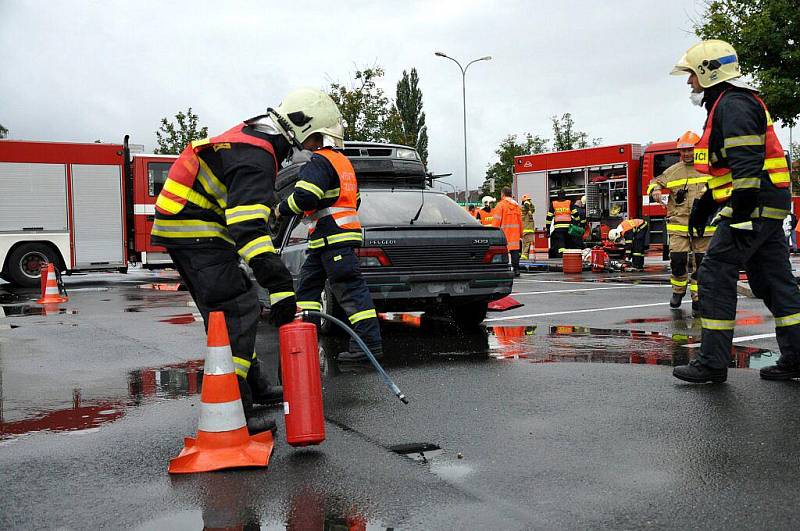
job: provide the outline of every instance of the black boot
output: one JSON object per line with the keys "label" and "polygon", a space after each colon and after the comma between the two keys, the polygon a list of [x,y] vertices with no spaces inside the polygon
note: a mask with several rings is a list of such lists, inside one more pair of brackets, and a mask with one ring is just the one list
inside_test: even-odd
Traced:
{"label": "black boot", "polygon": [[252,361],[247,377],[247,381],[252,391],[252,399],[254,404],[269,405],[275,405],[283,402],[283,388],[279,385],[271,385],[265,371],[257,358]]}
{"label": "black boot", "polygon": [[771,366],[760,369],[760,378],[767,380],[787,380],[796,378],[800,378],[800,364],[790,365],[782,364],[779,360],[776,365]]}
{"label": "black boot", "polygon": [[258,408],[254,407],[251,391],[250,387],[245,379],[237,375],[238,384],[245,417],[249,434],[252,435],[270,430],[274,433],[277,429],[275,421],[266,412],[263,408]]}
{"label": "black boot", "polygon": [[681,305],[682,299],[684,297],[684,293],[681,293],[673,292],[670,302],[670,308],[674,309],[678,309]]}
{"label": "black boot", "polygon": [[709,382],[716,383],[724,383],[727,378],[727,368],[719,369],[713,369],[705,366],[696,360],[691,360],[688,365],[676,366],[673,371],[673,376],[681,380],[693,383],[705,383]]}
{"label": "black boot", "polygon": [[[366,354],[357,346],[351,345],[349,351],[339,353],[336,358],[338,362],[347,363],[353,363],[368,362],[369,360]],[[370,349],[376,360],[381,360],[383,357],[382,347],[375,347]]]}

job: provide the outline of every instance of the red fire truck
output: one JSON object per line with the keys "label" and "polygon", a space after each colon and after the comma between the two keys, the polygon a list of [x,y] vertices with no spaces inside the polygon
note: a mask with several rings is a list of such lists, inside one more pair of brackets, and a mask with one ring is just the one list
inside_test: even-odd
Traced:
{"label": "red fire truck", "polygon": [[583,195],[587,196],[587,218],[592,226],[606,224],[612,228],[626,217],[648,217],[651,223],[651,243],[664,243],[666,207],[661,203],[652,203],[647,193],[647,187],[653,177],[661,174],[667,168],[680,160],[675,141],[649,144],[644,148],[638,144],[624,144],[520,156],[515,157],[513,187],[516,198],[526,194],[530,195],[536,208],[535,223],[536,227],[543,227],[550,202],[562,188],[568,199],[574,201]]}
{"label": "red fire truck", "polygon": [[42,262],[53,262],[61,271],[110,270],[126,271],[129,263],[140,263],[145,267],[152,267],[170,262],[163,248],[150,245],[149,239],[156,199],[176,156],[130,154],[127,135],[122,144],[45,142],[0,140],[0,253],[1,277],[14,284],[31,287],[39,285],[39,272]]}

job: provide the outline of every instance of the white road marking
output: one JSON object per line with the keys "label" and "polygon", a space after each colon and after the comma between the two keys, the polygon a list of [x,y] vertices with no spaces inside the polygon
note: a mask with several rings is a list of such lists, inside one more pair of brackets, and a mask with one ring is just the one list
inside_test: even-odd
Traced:
{"label": "white road marking", "polygon": [[[768,333],[764,334],[760,334],[748,336],[735,337],[732,341],[732,343],[739,343],[761,339],[776,337],[776,333]],[[693,348],[700,347],[702,343],[693,343],[689,344],[681,345],[685,348]]]}
{"label": "white road marking", "polygon": [[543,291],[521,292],[512,292],[512,296],[559,293],[569,293],[603,290],[629,289],[638,288],[645,288],[649,289],[656,288],[671,288],[671,286],[667,284],[664,285],[622,285],[610,287],[583,288],[559,290]]}
{"label": "white road marking", "polygon": [[[669,305],[669,302],[662,302],[660,303],[656,303],[599,308],[584,309],[542,313],[534,314],[517,315],[513,316],[485,319],[484,322],[491,322],[509,320],[515,320],[536,317],[544,317],[549,316],[596,312],[616,310],[632,309],[650,307],[655,307]],[[691,302],[691,300],[682,301],[682,304],[687,304]]]}

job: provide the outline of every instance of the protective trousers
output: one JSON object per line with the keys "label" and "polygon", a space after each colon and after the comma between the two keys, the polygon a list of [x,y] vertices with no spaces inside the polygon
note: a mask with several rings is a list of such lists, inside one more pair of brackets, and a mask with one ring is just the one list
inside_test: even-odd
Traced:
{"label": "protective trousers", "polygon": [[647,230],[639,230],[635,232],[632,230],[625,233],[625,248],[627,253],[631,258],[632,264],[634,268],[640,269],[644,269],[644,261],[646,244]]}
{"label": "protective trousers", "polygon": [[[298,306],[303,309],[321,310],[320,297],[327,280],[335,298],[344,311],[353,329],[375,355],[382,353],[382,344],[378,319],[367,285],[360,271],[358,259],[352,247],[338,247],[309,251],[300,272],[296,294]],[[356,353],[362,350],[351,340],[350,351]],[[313,322],[318,323],[319,319],[314,318]]]}
{"label": "protective trousers", "polygon": [[753,294],[762,299],[774,317],[777,340],[781,353],[779,363],[795,366],[800,364],[800,292],[793,276],[788,258],[788,245],[782,229],[782,221],[763,218],[754,222],[757,232],[734,235],[728,219],[724,219],[718,226],[699,271],[699,283],[702,331],[701,353],[697,356],[700,363],[714,369],[728,368],[731,358],[731,351],[735,322],[737,299],[737,284],[740,269],[745,268]]}
{"label": "protective trousers", "polygon": [[236,374],[246,379],[252,362],[256,358],[255,345],[257,328],[260,312],[257,290],[245,271],[239,267],[240,259],[238,254],[232,247],[228,249],[218,246],[201,247],[188,246],[167,248],[168,252],[175,266],[186,285],[202,316],[207,331],[209,312],[214,311],[224,311]]}
{"label": "protective trousers", "polygon": [[[534,244],[535,238],[535,232],[528,232],[523,234],[522,241],[521,253],[521,257],[524,261],[529,259],[530,251]],[[535,248],[534,251],[535,254]]]}
{"label": "protective trousers", "polygon": [[[669,232],[669,244],[671,267],[671,282],[674,293],[685,294],[688,285],[691,291],[692,301],[698,301],[698,288],[697,277],[699,268],[709,244],[711,238],[707,236],[689,238],[688,234],[678,234]],[[690,253],[692,253],[694,262],[690,276],[688,270]]]}
{"label": "protective trousers", "polygon": [[550,235],[549,256],[551,258],[561,257],[566,247],[567,242],[569,239],[568,228],[555,228]]}

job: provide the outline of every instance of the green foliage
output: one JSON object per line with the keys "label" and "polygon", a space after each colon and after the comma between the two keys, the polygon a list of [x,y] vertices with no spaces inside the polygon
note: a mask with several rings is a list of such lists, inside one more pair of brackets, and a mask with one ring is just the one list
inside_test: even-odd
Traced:
{"label": "green foliage", "polygon": [[1,123],[0,126],[0,139],[5,138],[7,137],[8,133],[9,132],[7,128],[5,128]]}
{"label": "green foliage", "polygon": [[[501,141],[500,146],[494,151],[499,160],[488,167],[485,180],[480,192],[482,197],[488,195],[498,198],[501,189],[506,186],[511,187],[513,178],[514,157],[528,154],[543,153],[547,151],[549,140],[526,132],[524,141],[519,141],[516,134],[509,135]],[[495,192],[491,192],[491,179],[494,179]]]}
{"label": "green foliage", "polygon": [[194,114],[190,106],[186,113],[179,111],[175,116],[176,123],[172,123],[165,118],[161,118],[161,124],[156,134],[158,147],[155,151],[156,154],[178,154],[192,141],[205,138],[208,134],[208,128],[204,126],[200,128],[198,115]]}
{"label": "green foliage", "polygon": [[792,167],[791,165],[792,193],[796,196],[800,196],[800,143],[796,142],[793,142],[789,149]]}
{"label": "green foliage", "polygon": [[395,129],[401,135],[391,140],[393,142],[415,147],[419,153],[423,163],[427,165],[428,149],[428,143],[427,128],[425,124],[425,114],[423,110],[422,92],[418,85],[419,78],[416,69],[412,68],[410,74],[404,70],[402,79],[397,83],[396,94],[396,103],[392,114],[399,118],[401,127],[399,130]]}
{"label": "green foliage", "polygon": [[704,39],[721,39],[731,43],[736,50],[743,73],[753,77],[774,119],[778,119],[789,125],[794,125],[800,115],[800,21],[798,15],[800,11],[797,0],[712,0],[707,3],[702,23],[695,24],[695,34]]}
{"label": "green foliage", "polygon": [[587,133],[582,131],[576,131],[574,127],[574,121],[570,113],[564,113],[560,119],[556,116],[551,117],[553,132],[553,150],[560,151],[585,148],[599,145],[602,140],[601,138],[595,138],[590,141]]}
{"label": "green foliage", "polygon": [[[384,91],[376,85],[376,81],[384,76],[383,67],[376,66],[356,71],[354,78],[349,87],[339,83],[332,83],[328,92],[339,108],[347,125],[345,129],[345,140],[381,142],[389,142],[389,132],[387,128],[387,121],[390,116],[391,107],[389,99],[385,96]],[[397,128],[396,117],[393,127]],[[396,129],[392,134],[397,134]]]}

